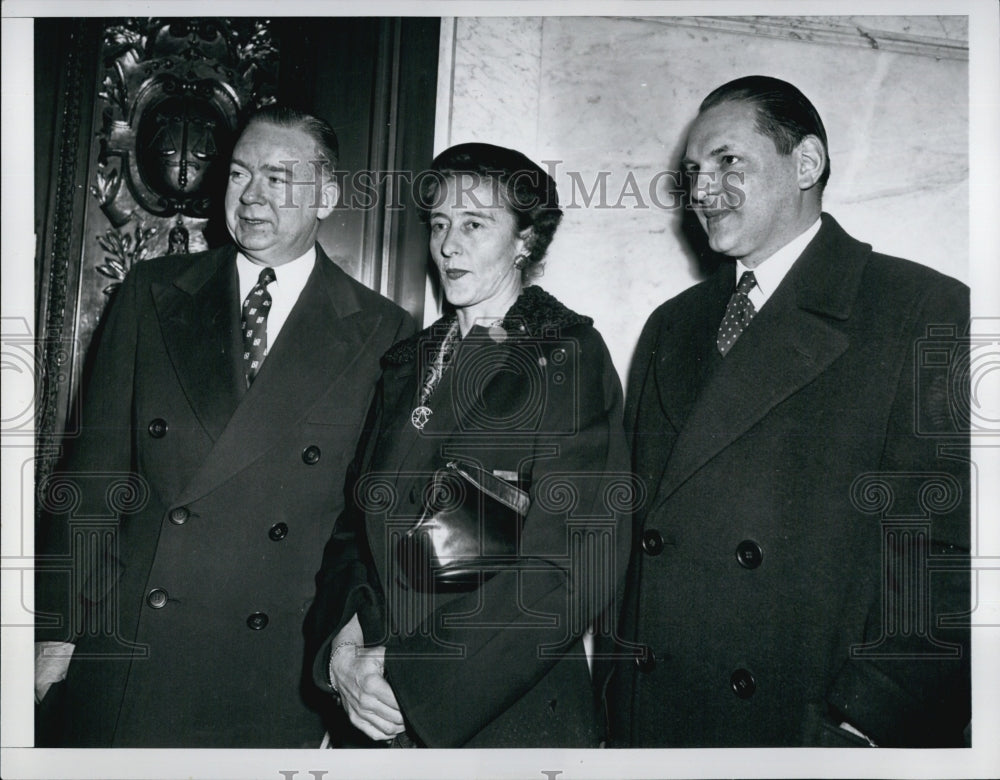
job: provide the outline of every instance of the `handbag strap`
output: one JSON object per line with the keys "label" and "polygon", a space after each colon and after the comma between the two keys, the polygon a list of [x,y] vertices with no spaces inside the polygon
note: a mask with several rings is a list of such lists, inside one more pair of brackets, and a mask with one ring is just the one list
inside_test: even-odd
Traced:
{"label": "handbag strap", "polygon": [[526,514],[530,506],[530,499],[527,492],[479,467],[471,464],[449,461],[445,467],[479,490],[512,509],[522,516]]}

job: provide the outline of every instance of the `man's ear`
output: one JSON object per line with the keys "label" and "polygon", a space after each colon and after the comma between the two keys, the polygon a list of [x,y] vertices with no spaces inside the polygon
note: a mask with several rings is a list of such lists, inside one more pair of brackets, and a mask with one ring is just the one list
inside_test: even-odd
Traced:
{"label": "man's ear", "polygon": [[815,186],[821,177],[825,169],[827,156],[823,144],[816,135],[807,135],[800,141],[795,150],[797,161],[797,181],[801,190],[808,190]]}
{"label": "man's ear", "polygon": [[337,203],[340,193],[339,183],[333,178],[324,177],[324,182],[320,189],[320,202],[318,206],[317,218],[320,220],[324,219],[331,214]]}

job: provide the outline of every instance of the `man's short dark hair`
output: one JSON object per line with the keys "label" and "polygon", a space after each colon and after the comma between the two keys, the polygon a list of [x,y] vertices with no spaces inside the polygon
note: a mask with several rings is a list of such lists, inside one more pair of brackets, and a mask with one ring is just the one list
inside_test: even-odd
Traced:
{"label": "man's short dark hair", "polygon": [[825,167],[817,183],[821,193],[829,178],[830,164],[827,137],[824,125],[816,109],[804,94],[790,83],[772,77],[753,75],[731,81],[713,90],[700,104],[699,113],[726,102],[742,102],[753,106],[756,112],[756,129],[762,134],[772,139],[778,152],[784,155],[790,154],[807,135],[813,135],[820,139],[826,153]]}
{"label": "man's short dark hair", "polygon": [[262,107],[248,116],[240,130],[240,134],[254,124],[266,123],[282,127],[300,129],[314,140],[321,159],[325,162],[324,169],[327,175],[332,177],[339,161],[339,143],[336,133],[326,121],[300,110],[286,106],[274,104]]}

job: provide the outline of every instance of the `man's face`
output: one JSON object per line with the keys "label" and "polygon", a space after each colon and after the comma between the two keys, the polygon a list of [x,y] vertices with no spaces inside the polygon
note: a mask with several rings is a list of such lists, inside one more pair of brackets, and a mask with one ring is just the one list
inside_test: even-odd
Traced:
{"label": "man's face", "polygon": [[798,235],[809,224],[801,225],[808,208],[799,185],[797,173],[798,157],[796,153],[780,155],[772,140],[755,130],[755,110],[751,105],[739,102],[725,102],[707,110],[697,117],[690,130],[683,165],[690,176],[692,205],[714,251],[742,260],[746,266],[753,268]]}
{"label": "man's face", "polygon": [[319,168],[312,163],[320,158],[314,140],[301,129],[284,127],[259,121],[249,126],[240,137],[233,151],[225,199],[226,225],[235,243],[250,260],[262,265],[277,266],[296,259],[313,246],[320,220],[329,215],[336,200],[336,185],[322,177]]}

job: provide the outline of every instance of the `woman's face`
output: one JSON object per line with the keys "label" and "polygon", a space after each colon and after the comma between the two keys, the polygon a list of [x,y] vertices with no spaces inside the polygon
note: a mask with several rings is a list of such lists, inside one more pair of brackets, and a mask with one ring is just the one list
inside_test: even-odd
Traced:
{"label": "woman's face", "polygon": [[521,271],[514,267],[515,257],[524,250],[528,231],[518,234],[514,217],[501,199],[495,181],[469,175],[460,175],[445,180],[430,219],[430,250],[438,269],[444,293],[451,304],[476,318],[495,318],[503,315],[520,292],[522,284]]}

